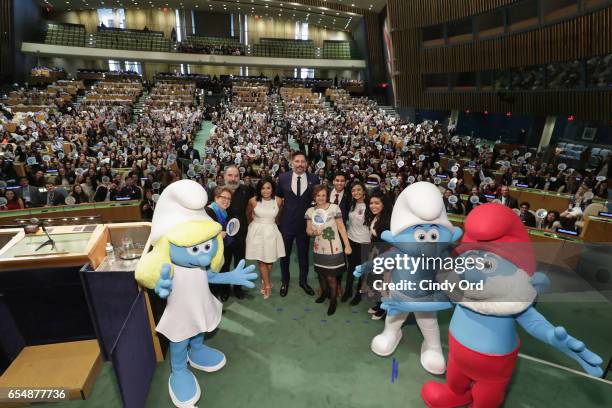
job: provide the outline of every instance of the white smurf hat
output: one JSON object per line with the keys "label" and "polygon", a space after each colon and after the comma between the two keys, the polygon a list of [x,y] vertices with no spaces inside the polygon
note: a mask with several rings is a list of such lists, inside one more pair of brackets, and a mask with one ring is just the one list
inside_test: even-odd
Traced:
{"label": "white smurf hat", "polygon": [[410,185],[402,191],[398,197],[392,212],[391,223],[391,231],[392,235],[396,236],[406,229],[419,224],[438,224],[452,231],[454,227],[448,219],[441,192],[436,185],[428,182],[418,182]]}
{"label": "white smurf hat", "polygon": [[156,205],[152,220],[152,227],[150,236],[150,240],[153,245],[171,228],[186,221],[199,220],[212,220],[205,211],[208,198],[206,190],[199,184],[192,180],[181,180],[171,184],[163,190]]}

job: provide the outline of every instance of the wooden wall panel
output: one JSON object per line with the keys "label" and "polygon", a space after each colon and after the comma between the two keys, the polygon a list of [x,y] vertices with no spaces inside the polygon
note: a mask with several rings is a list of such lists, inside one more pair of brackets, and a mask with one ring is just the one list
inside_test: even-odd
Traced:
{"label": "wooden wall panel", "polygon": [[[531,31],[468,44],[445,47],[423,49],[418,45],[422,72],[427,73],[452,72],[462,72],[544,64],[550,62],[565,61],[612,53],[612,6],[589,14]],[[406,36],[409,31],[400,31],[401,35]],[[411,37],[420,34],[411,30]]]}
{"label": "wooden wall panel", "polygon": [[519,0],[389,0],[388,5],[391,18],[391,27],[394,29],[402,29],[429,26],[449,21],[456,20],[481,13],[517,2]]}
{"label": "wooden wall panel", "polygon": [[12,77],[14,70],[14,32],[12,12],[12,0],[0,0],[0,80],[4,80],[9,77]]}
{"label": "wooden wall panel", "polygon": [[578,17],[534,30],[489,40],[455,46],[425,49],[421,48],[421,27],[464,17],[513,3],[505,0],[473,0],[469,2],[461,0],[389,0],[388,5],[391,18],[393,43],[398,73],[395,77],[396,83],[396,101],[399,106],[433,109],[470,109],[474,111],[511,112],[541,115],[575,115],[579,118],[608,120],[612,119],[612,90],[579,90],[512,92],[513,103],[504,102],[493,92],[426,92],[423,81],[424,74],[435,73],[472,72],[486,70],[501,70],[512,67],[544,64],[555,61],[567,61],[612,53],[612,7],[603,8]]}
{"label": "wooden wall panel", "polygon": [[383,30],[380,20],[379,15],[375,13],[368,13],[364,15],[364,19],[366,30],[368,57],[368,62],[370,70],[370,77],[374,84],[383,82],[385,78],[385,70],[386,70],[383,46],[382,30]]}

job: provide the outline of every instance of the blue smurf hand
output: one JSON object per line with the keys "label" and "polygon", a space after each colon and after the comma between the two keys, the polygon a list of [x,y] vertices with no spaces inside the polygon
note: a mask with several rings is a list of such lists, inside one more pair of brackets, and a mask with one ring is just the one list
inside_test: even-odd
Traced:
{"label": "blue smurf hand", "polygon": [[538,294],[541,294],[545,292],[548,287],[549,287],[551,282],[547,275],[541,272],[536,272],[531,278],[530,282]]}
{"label": "blue smurf hand", "polygon": [[358,265],[354,270],[353,273],[354,277],[360,278],[362,276],[363,272],[363,270],[362,265]]}
{"label": "blue smurf hand", "polygon": [[208,271],[208,281],[212,284],[224,284],[241,285],[249,288],[253,288],[256,286],[250,281],[257,279],[257,273],[252,273],[256,266],[252,265],[245,268],[245,261],[241,260],[236,268],[232,271],[224,273],[215,273],[211,271]]}
{"label": "blue smurf hand", "polygon": [[159,297],[163,299],[167,298],[170,294],[172,290],[172,278],[170,274],[171,270],[171,264],[164,264],[161,270],[160,277],[157,282],[155,288],[155,292]]}
{"label": "blue smurf hand", "polygon": [[603,362],[602,358],[588,349],[583,342],[568,334],[564,327],[559,326],[550,329],[547,334],[548,339],[550,344],[557,349],[572,358],[578,362],[586,373],[596,377],[600,377],[603,375],[603,371],[600,366]]}
{"label": "blue smurf hand", "polygon": [[253,288],[256,286],[250,281],[257,279],[258,275],[252,271],[256,270],[255,269],[255,265],[250,265],[245,268],[245,261],[243,258],[239,263],[235,270],[231,272],[236,280],[234,284],[239,285],[245,286],[249,288]]}

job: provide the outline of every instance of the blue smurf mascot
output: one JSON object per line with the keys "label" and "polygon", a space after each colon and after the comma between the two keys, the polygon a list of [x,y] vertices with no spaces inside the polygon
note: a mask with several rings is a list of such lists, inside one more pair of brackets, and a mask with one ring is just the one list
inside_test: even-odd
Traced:
{"label": "blue smurf mascot", "polygon": [[207,372],[217,371],[227,363],[224,353],[205,345],[203,334],[215,330],[220,323],[223,305],[210,293],[209,284],[231,284],[255,287],[251,280],[257,279],[257,273],[252,273],[254,266],[244,267],[243,260],[233,272],[217,273],[223,264],[223,242],[220,225],[212,220],[204,210],[207,203],[207,194],[202,186],[192,180],[181,180],[168,186],[160,196],[153,216],[150,241],[154,249],[142,257],[136,268],[136,280],[143,286],[154,290],[162,298],[167,298],[167,305],[155,330],[170,340],[171,374],[169,380],[169,393],[174,405],[180,408],[192,407],[199,400],[201,393],[198,382],[188,366]]}
{"label": "blue smurf mascot", "polygon": [[[412,184],[402,191],[397,200],[392,213],[390,231],[383,232],[381,238],[393,246],[393,250],[382,256],[393,258],[397,255],[406,255],[415,258],[426,256],[439,258],[449,253],[451,244],[461,238],[462,230],[452,225],[447,216],[441,192],[434,184],[427,182],[418,182]],[[433,374],[443,374],[445,370],[445,361],[441,345],[436,312],[415,312],[415,318],[424,338],[421,348],[421,363],[424,369]],[[402,326],[410,313],[397,313],[386,317],[384,331],[372,339],[371,348],[374,353],[381,356],[389,356],[394,352],[402,337]],[[408,291],[407,296],[411,299],[417,299],[430,294],[428,290],[419,290],[419,281],[433,281],[437,271],[434,266],[428,267],[421,266],[414,269],[392,270],[391,281],[395,283],[410,281],[415,283],[415,289]],[[368,266],[356,268],[356,276],[367,270]]]}

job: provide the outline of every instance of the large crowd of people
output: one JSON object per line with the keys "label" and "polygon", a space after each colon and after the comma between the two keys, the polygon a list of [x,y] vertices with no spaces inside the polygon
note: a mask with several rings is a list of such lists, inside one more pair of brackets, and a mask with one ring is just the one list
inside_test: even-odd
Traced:
{"label": "large crowd of people", "polygon": [[[366,98],[353,98],[339,90],[329,90],[327,95],[335,104],[329,108],[321,96],[302,88],[274,88],[267,84],[241,84],[227,102],[222,104],[213,116],[214,127],[201,163],[212,177],[205,185],[211,192],[220,186],[241,186],[242,196],[246,187],[252,197],[247,210],[248,221],[256,227],[248,232],[238,258],[246,252],[248,259],[258,262],[262,278],[261,292],[267,299],[271,294],[270,270],[273,263],[279,260],[282,274],[280,294],[286,297],[290,281],[289,262],[292,246],[296,243],[299,268],[299,285],[307,294],[315,294],[307,284],[309,238],[314,237],[314,268],[320,279],[318,303],[330,298],[329,313],[334,314],[338,299],[358,304],[361,296],[355,289],[352,275],[348,272],[345,285],[340,275],[359,264],[360,245],[380,240],[380,233],[388,228],[394,201],[404,187],[416,181],[429,181],[441,187],[448,213],[460,215],[469,213],[476,205],[495,200],[515,210],[525,225],[554,231],[561,227],[572,228],[575,220],[595,197],[607,198],[608,161],[591,170],[567,169],[554,153],[550,159],[527,150],[506,151],[484,141],[456,135],[453,127],[445,127],[435,122],[407,123],[387,115],[372,101]],[[562,213],[552,210],[538,220],[527,202],[519,202],[512,195],[511,187],[524,187],[569,193],[568,211]],[[235,207],[233,203],[228,206],[228,217],[239,217],[243,212],[243,205]],[[275,115],[275,107],[281,101],[284,111],[282,121]],[[312,221],[323,212],[325,223],[316,226]],[[381,318],[385,311],[372,307],[373,318]],[[260,249],[261,242],[270,242],[267,252]],[[442,157],[451,158],[442,165]],[[350,265],[343,264],[345,254]]]}
{"label": "large crowd of people", "polygon": [[[314,238],[314,268],[320,278],[318,303],[329,299],[329,315],[334,313],[338,300],[358,304],[361,296],[350,273],[343,274],[360,263],[361,245],[380,240],[380,233],[387,229],[395,199],[408,184],[425,180],[440,186],[448,214],[465,215],[479,204],[494,200],[514,209],[526,226],[553,230],[571,227],[594,198],[607,198],[610,156],[594,169],[568,169],[553,148],[539,154],[525,148],[503,149],[494,142],[456,135],[455,128],[435,122],[411,123],[387,114],[371,99],[351,97],[345,90],[329,88],[323,96],[307,88],[274,86],[270,81],[236,81],[218,106],[205,108],[196,103],[196,84],[159,80],[143,102],[144,112],[136,117],[132,107],[142,97],[143,87],[139,81],[97,82],[78,102],[62,97],[59,104],[53,95],[30,101],[49,105],[38,113],[18,112],[4,106],[0,163],[0,205],[1,210],[119,200],[140,200],[143,218],[151,218],[158,194],[169,184],[181,178],[195,179],[209,191],[211,216],[226,227],[232,217],[240,220],[240,234],[226,237],[225,271],[245,257],[258,263],[262,279],[261,292],[266,299],[272,295],[271,268],[279,260],[282,274],[280,296],[288,295],[292,246],[296,244],[299,269],[299,285],[308,295],[316,293],[307,283],[309,241]],[[567,211],[547,211],[546,217],[536,216],[528,202],[518,202],[510,189],[516,186],[569,193],[570,197]],[[192,142],[206,115],[212,120],[213,128],[202,152],[195,148]],[[20,90],[9,97],[22,102],[41,94],[33,90]],[[219,288],[216,294],[226,300],[231,291]],[[383,310],[372,308],[373,318],[382,318]],[[8,118],[18,125],[11,131],[7,126]],[[243,297],[240,287],[234,287],[234,295]]]}
{"label": "large crowd of people", "polygon": [[[142,84],[138,81],[98,82],[84,95],[78,104],[75,99],[63,104],[48,104],[44,110],[32,113],[26,111],[15,113],[9,106],[3,109],[4,122],[10,122],[15,128],[9,129],[8,123],[2,126],[2,140],[0,164],[0,197],[6,198],[6,203],[0,206],[1,210],[46,206],[122,200],[142,200],[143,213],[149,216],[154,206],[153,196],[161,191],[163,187],[180,178],[183,172],[180,167],[181,160],[193,157],[194,151],[192,141],[203,120],[204,110],[195,104],[195,86],[189,87],[179,84],[158,83],[144,102],[146,110],[138,117],[133,116],[133,106],[142,94]],[[28,94],[34,91],[19,90],[18,95]]]}

